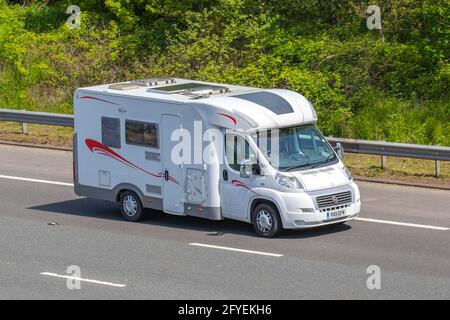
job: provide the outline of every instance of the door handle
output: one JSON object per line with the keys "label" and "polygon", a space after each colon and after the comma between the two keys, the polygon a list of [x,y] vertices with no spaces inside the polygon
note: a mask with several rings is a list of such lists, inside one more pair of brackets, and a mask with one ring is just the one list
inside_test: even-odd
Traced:
{"label": "door handle", "polygon": [[223,179],[224,181],[228,181],[228,174],[227,170],[224,169],[223,172]]}
{"label": "door handle", "polygon": [[165,181],[169,181],[169,174],[168,170],[165,170],[164,175],[164,177]]}

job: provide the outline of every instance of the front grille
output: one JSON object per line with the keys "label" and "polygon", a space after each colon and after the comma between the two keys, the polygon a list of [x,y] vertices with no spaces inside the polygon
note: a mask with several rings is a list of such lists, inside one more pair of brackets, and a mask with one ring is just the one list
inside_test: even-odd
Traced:
{"label": "front grille", "polygon": [[328,195],[320,196],[316,197],[316,199],[317,205],[320,210],[320,208],[333,207],[339,205],[350,203],[352,202],[352,195],[350,191],[339,193]]}

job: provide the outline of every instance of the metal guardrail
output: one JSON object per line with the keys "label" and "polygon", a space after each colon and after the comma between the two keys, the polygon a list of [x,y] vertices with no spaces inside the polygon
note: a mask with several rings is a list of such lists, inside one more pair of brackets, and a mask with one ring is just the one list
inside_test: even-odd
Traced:
{"label": "metal guardrail", "polygon": [[332,144],[341,143],[345,151],[355,153],[391,156],[436,160],[450,161],[450,147],[433,146],[401,143],[395,143],[380,141],[349,139],[328,137],[328,141]]}
{"label": "metal guardrail", "polygon": [[58,114],[50,113],[28,111],[22,110],[18,110],[0,109],[0,120],[7,121],[25,123],[39,124],[61,126],[74,127],[74,119],[73,115]]}
{"label": "metal guardrail", "polygon": [[[436,160],[436,176],[440,176],[440,161],[450,161],[450,147],[433,146],[412,144],[396,143],[377,141],[362,140],[327,137],[328,141],[333,145],[340,143],[346,152],[364,154],[381,155],[381,167],[386,167],[386,157],[390,156]],[[71,115],[26,111],[4,109],[0,109],[0,121],[9,121],[23,123],[44,124],[49,125],[74,127],[74,117]]]}
{"label": "metal guardrail", "polygon": [[328,137],[327,140],[333,145],[340,143],[346,152],[363,154],[380,155],[381,157],[381,167],[385,169],[387,156],[414,158],[431,160],[435,160],[435,175],[439,178],[441,171],[441,165],[440,161],[450,161],[450,147],[435,146],[387,142],[381,141],[362,140]]}

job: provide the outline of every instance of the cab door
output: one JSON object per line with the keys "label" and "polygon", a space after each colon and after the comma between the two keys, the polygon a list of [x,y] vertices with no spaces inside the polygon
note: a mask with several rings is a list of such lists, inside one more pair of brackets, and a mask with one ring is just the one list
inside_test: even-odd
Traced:
{"label": "cab door", "polygon": [[254,174],[248,178],[244,178],[240,176],[240,165],[243,160],[248,160],[252,163],[256,163],[256,154],[244,136],[233,133],[225,134],[224,153],[224,162],[221,166],[222,172],[220,182],[220,195],[222,212],[224,216],[241,220],[247,220],[248,216],[248,205],[251,198],[255,196],[256,192],[252,190],[260,177]]}

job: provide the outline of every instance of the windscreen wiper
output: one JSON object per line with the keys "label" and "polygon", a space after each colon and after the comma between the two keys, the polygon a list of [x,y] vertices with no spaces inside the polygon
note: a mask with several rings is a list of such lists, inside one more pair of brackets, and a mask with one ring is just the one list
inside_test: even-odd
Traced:
{"label": "windscreen wiper", "polygon": [[303,164],[295,166],[290,167],[285,170],[286,172],[301,168],[310,166],[310,168],[315,168],[333,159],[334,159],[335,155],[334,154],[330,154],[327,158],[318,162],[308,163]]}
{"label": "windscreen wiper", "polygon": [[319,166],[328,162],[329,161],[334,159],[335,157],[335,155],[334,154],[330,154],[327,158],[316,163],[311,166],[311,168],[315,168]]}
{"label": "windscreen wiper", "polygon": [[290,171],[304,167],[308,166],[311,164],[309,163],[305,163],[307,164],[303,164],[295,166],[289,167],[286,169],[285,170],[286,172]]}

